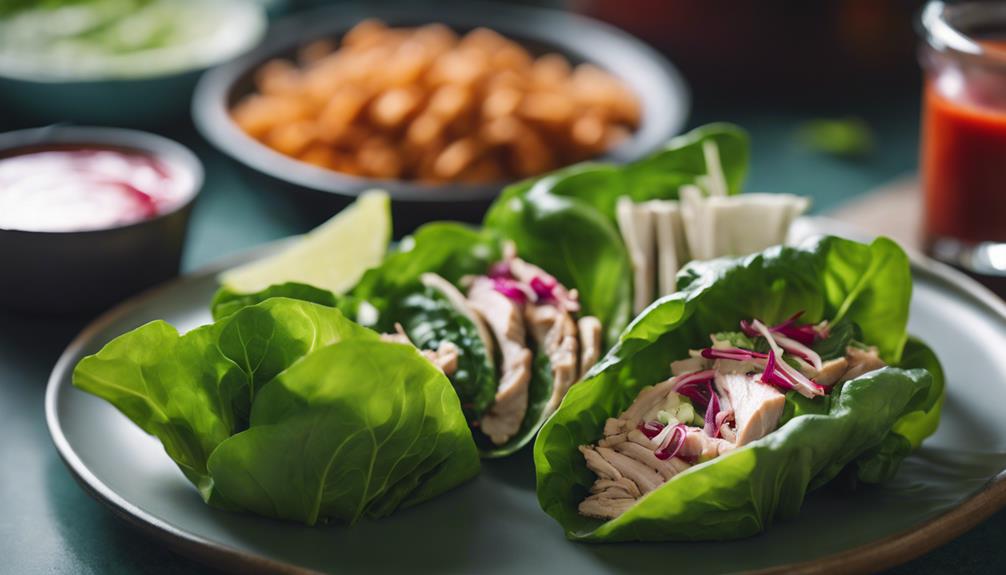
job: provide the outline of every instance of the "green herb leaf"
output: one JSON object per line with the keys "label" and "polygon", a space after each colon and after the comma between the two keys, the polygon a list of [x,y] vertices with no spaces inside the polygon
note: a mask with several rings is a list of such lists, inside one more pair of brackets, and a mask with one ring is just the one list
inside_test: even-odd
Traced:
{"label": "green herb leaf", "polygon": [[[385,315],[385,322],[393,321],[401,324],[409,338],[419,349],[436,350],[442,342],[451,342],[459,348],[458,368],[450,378],[469,418],[475,420],[492,404],[498,384],[495,368],[489,353],[480,337],[477,329],[470,319],[454,308],[447,298],[432,288],[426,288],[399,299]],[[393,331],[393,326],[383,324],[382,331]]]}

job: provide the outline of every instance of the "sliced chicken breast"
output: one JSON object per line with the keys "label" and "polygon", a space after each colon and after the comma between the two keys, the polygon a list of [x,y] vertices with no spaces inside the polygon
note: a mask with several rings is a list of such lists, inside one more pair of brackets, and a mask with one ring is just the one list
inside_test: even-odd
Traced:
{"label": "sliced chicken breast", "polygon": [[710,437],[702,430],[697,428],[693,428],[688,431],[681,449],[680,455],[690,460],[705,461],[711,459],[728,452],[734,448],[736,444],[721,438],[716,438]]}
{"label": "sliced chicken breast", "polygon": [[424,350],[422,354],[444,373],[447,377],[451,377],[457,371],[460,352],[459,348],[453,343],[448,341],[442,341],[436,350]]}
{"label": "sliced chicken breast", "polygon": [[496,290],[489,278],[478,278],[472,284],[468,297],[472,309],[485,321],[499,346],[502,362],[499,386],[493,404],[480,420],[480,428],[495,445],[505,444],[518,430],[527,410],[529,384],[531,379],[532,353],[526,346],[526,334],[522,307]]}
{"label": "sliced chicken breast", "polygon": [[526,285],[530,286],[535,279],[554,286],[552,290],[552,301],[538,303],[551,303],[569,312],[576,312],[580,309],[577,290],[569,290],[559,282],[556,278],[539,267],[515,256],[515,249],[512,243],[508,243],[505,247],[505,260],[509,266],[510,272],[516,280]]}
{"label": "sliced chicken breast", "polygon": [[568,390],[579,378],[578,362],[579,344],[575,322],[567,311],[556,306],[555,305],[530,305],[525,308],[525,320],[535,344],[548,356],[553,382],[552,394],[545,409],[546,414],[555,412]]}
{"label": "sliced chicken breast", "polygon": [[849,364],[848,360],[844,356],[824,362],[820,370],[810,376],[818,384],[826,387],[830,387],[840,381],[848,370]]}
{"label": "sliced chicken breast", "polygon": [[731,373],[716,373],[715,382],[719,393],[728,397],[733,410],[736,424],[736,445],[741,446],[761,438],[775,430],[785,405],[785,396],[773,387],[759,382],[755,378],[745,374]]}

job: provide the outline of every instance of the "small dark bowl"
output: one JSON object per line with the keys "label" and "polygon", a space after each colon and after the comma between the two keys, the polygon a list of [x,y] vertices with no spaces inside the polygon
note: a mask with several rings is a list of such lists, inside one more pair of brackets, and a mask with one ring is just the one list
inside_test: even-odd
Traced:
{"label": "small dark bowl", "polygon": [[104,146],[150,154],[191,175],[194,188],[185,203],[172,210],[133,224],[106,229],[70,232],[49,232],[0,229],[0,307],[26,313],[45,314],[89,313],[101,310],[143,289],[170,279],[178,274],[191,208],[203,184],[203,168],[198,159],[186,148],[166,138],[139,131],[103,128],[53,126],[0,134],[0,158],[24,148],[53,145]]}
{"label": "small dark bowl", "polygon": [[375,188],[386,189],[392,197],[396,231],[400,234],[430,220],[448,218],[476,221],[506,182],[491,184],[455,184],[433,185],[401,180],[382,180],[357,177],[309,165],[280,154],[245,134],[232,120],[228,111],[239,99],[253,91],[252,75],[261,64],[276,57],[293,57],[298,47],[320,38],[337,39],[364,18],[377,18],[392,26],[413,26],[440,22],[462,33],[478,27],[488,27],[524,45],[533,55],[556,51],[575,63],[590,62],[618,76],[640,98],[643,108],[642,125],[630,139],[597,160],[623,162],[637,159],[660,147],[683,127],[689,107],[688,91],[678,72],[660,54],[624,32],[591,19],[559,11],[481,2],[447,3],[416,2],[398,5],[342,4],[295,16],[275,25],[260,48],[206,73],[198,84],[192,105],[196,126],[208,140],[230,157],[251,170],[269,188],[298,194],[303,204],[321,219],[352,201],[361,192]]}

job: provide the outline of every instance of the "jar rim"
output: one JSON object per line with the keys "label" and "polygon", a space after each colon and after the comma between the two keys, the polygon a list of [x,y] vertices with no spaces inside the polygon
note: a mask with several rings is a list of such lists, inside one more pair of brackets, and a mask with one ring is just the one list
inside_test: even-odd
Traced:
{"label": "jar rim", "polygon": [[948,3],[941,0],[930,0],[923,8],[917,21],[918,32],[929,46],[935,50],[985,62],[1006,65],[1006,50],[989,50],[975,37],[973,28],[980,26],[1000,25],[1003,32],[1003,39],[1006,40],[1006,3],[973,1]]}

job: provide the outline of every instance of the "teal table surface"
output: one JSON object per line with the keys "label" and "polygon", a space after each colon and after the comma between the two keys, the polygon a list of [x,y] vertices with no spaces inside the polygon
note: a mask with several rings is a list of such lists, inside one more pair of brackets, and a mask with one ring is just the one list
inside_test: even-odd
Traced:
{"label": "teal table surface", "polygon": [[[199,573],[212,571],[165,549],[161,544],[140,534],[82,491],[67,472],[52,445],[44,422],[43,398],[47,375],[64,347],[89,318],[57,319],[0,314],[0,572],[24,574],[46,573],[101,574],[132,573]],[[697,104],[692,124],[719,119],[737,122],[749,130],[753,141],[753,159],[748,190],[802,193],[812,197],[819,214],[858,194],[916,169],[918,138],[918,97],[912,93],[882,105],[802,112],[793,110],[733,109]],[[239,168],[211,149],[188,126],[167,133],[192,147],[206,165],[207,182],[194,214],[183,265],[189,272],[227,255],[264,242],[306,230],[307,222],[291,199],[248,184]],[[998,541],[1006,529],[1006,512],[1001,512],[963,537],[910,563],[894,569],[892,573],[1006,573],[1006,550]],[[794,136],[799,125],[813,117],[858,114],[873,127],[876,145],[873,154],[856,161],[824,156],[803,146]],[[1,275],[0,281],[18,281]]]}

